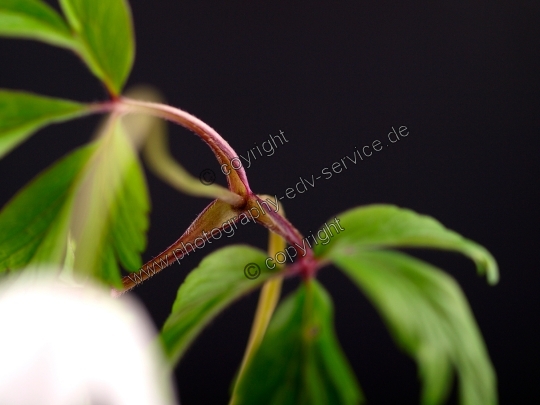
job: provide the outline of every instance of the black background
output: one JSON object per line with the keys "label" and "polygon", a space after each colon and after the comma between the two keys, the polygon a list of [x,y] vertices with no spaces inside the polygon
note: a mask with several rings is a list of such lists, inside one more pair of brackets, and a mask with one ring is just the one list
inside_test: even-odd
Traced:
{"label": "black background", "polygon": [[[377,153],[291,200],[284,200],[288,218],[304,235],[345,209],[369,203],[391,203],[433,216],[449,227],[489,248],[499,262],[502,281],[493,288],[476,275],[472,262],[450,253],[419,252],[423,256],[454,275],[466,293],[498,373],[501,404],[540,404],[538,332],[538,280],[537,149],[540,123],[540,82],[539,78],[540,8],[537,1],[296,2],[292,5],[280,0],[267,5],[258,2],[159,1],[131,0],[137,39],[136,61],[128,85],[148,83],[161,90],[169,103],[192,113],[216,129],[241,154],[282,130],[289,141],[270,157],[259,158],[247,172],[254,192],[283,195],[286,188],[311,175],[376,139],[384,140],[391,127],[408,126],[409,136]],[[336,268],[324,268],[318,277],[334,297],[336,330],[370,404],[418,404],[419,387],[414,363],[395,347],[375,309]],[[254,293],[231,306],[207,328],[175,371],[183,404],[227,403],[229,385],[241,359],[258,296]],[[65,51],[32,41],[0,40],[0,86],[84,101],[104,100],[105,90],[76,57]],[[99,120],[94,116],[44,129],[0,162],[1,205],[38,172],[72,149],[88,140]],[[181,195],[148,173],[147,177],[153,206],[146,261],[174,242],[208,202]],[[226,243],[216,242],[155,277],[134,291],[147,306],[158,328],[164,322],[183,277],[207,254]],[[215,171],[222,185],[226,183],[210,150],[189,131],[170,125],[173,154],[195,175],[207,167]],[[265,249],[267,236],[263,228],[252,225],[242,227],[228,243],[248,243]],[[285,294],[298,283],[287,281]]]}

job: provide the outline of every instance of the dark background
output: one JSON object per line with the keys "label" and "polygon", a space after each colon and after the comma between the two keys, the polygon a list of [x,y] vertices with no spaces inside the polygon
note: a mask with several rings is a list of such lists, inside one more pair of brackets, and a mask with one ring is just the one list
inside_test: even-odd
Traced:
{"label": "dark background", "polygon": [[[311,175],[376,139],[384,140],[391,127],[408,126],[409,136],[379,152],[291,200],[284,200],[287,216],[304,235],[338,213],[355,206],[372,203],[392,203],[434,216],[447,226],[487,247],[500,264],[501,282],[493,288],[476,275],[472,262],[450,253],[419,252],[423,256],[454,275],[466,293],[498,373],[501,404],[540,404],[538,330],[539,280],[537,234],[537,141],[540,126],[539,23],[540,8],[537,1],[297,2],[293,5],[278,1],[267,5],[257,2],[159,1],[131,0],[137,39],[136,61],[128,85],[146,83],[161,89],[170,104],[187,110],[215,128],[241,154],[282,130],[289,141],[270,157],[259,158],[247,172],[254,192],[283,195],[286,188]],[[337,332],[370,404],[417,404],[419,392],[415,364],[395,347],[375,309],[336,268],[323,269],[319,277],[334,298]],[[183,404],[227,403],[230,383],[241,359],[258,296],[253,294],[230,307],[207,328],[175,371]],[[36,42],[1,39],[0,44],[0,86],[85,101],[104,99],[104,89],[73,54]],[[92,117],[44,129],[0,162],[1,205],[38,172],[76,146],[87,141],[99,120]],[[148,181],[153,205],[148,247],[143,257],[148,260],[174,242],[209,201],[183,196],[148,173]],[[225,243],[214,243],[158,275],[134,291],[146,304],[158,328],[164,322],[182,279],[204,256]],[[189,131],[170,126],[173,153],[195,175],[207,167],[215,170],[222,185],[226,183],[210,150]],[[228,243],[249,243],[265,249],[267,234],[260,226],[244,225]],[[287,281],[285,293],[295,287],[295,281]]]}

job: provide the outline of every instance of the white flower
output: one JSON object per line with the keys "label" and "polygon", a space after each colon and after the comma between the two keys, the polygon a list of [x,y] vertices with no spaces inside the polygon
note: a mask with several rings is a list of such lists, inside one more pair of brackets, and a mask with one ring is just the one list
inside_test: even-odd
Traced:
{"label": "white flower", "polygon": [[119,405],[169,405],[177,403],[171,381],[160,352],[154,344],[155,332],[145,311],[134,299],[127,297],[117,300],[110,297],[107,292],[97,287],[75,288],[49,278],[34,276],[21,277],[15,281],[4,281],[0,286],[0,405],[23,405],[46,404],[63,405],[96,404]]}

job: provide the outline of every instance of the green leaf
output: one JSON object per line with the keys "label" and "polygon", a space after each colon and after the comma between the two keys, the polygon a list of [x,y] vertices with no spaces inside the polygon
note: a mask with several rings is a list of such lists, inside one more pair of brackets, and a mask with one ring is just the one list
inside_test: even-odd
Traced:
{"label": "green leaf", "polygon": [[44,2],[36,0],[2,0],[0,3],[0,35],[11,37],[18,37],[39,40],[54,45],[70,48],[74,48],[74,39],[71,34],[70,30],[61,16],[53,9]]}
{"label": "green leaf", "polygon": [[[75,254],[71,260],[76,275],[89,276],[115,287],[122,286],[119,264],[129,271],[136,271],[141,265],[140,254],[146,245],[145,232],[148,226],[149,199],[143,174],[137,155],[123,131],[117,116],[108,121],[99,139],[88,146],[69,155],[37,178],[11,200],[0,214],[0,271],[22,268],[27,265],[42,266],[55,264],[62,265],[66,259],[66,253]],[[72,247],[70,252],[68,248],[68,240]]]}
{"label": "green leaf", "polygon": [[451,387],[452,373],[454,367],[459,377],[460,401],[462,405],[493,405],[497,403],[496,376],[481,336],[465,297],[454,279],[440,270],[424,262],[399,252],[367,251],[340,249],[332,249],[327,256],[348,275],[366,294],[384,318],[397,344],[418,362],[420,376],[423,381],[422,404],[428,405],[442,404]]}
{"label": "green leaf", "polygon": [[52,123],[65,121],[91,112],[87,105],[65,100],[40,96],[29,93],[17,91],[0,90],[0,158],[1,158],[36,131],[42,127]]}
{"label": "green leaf", "polygon": [[119,94],[131,70],[135,53],[134,33],[130,9],[126,0],[109,0],[105,1],[89,0],[60,0],[60,4],[67,19],[69,27],[59,14],[44,2],[37,0],[2,0],[0,4],[0,35],[39,40],[54,45],[68,48],[80,55],[94,75],[102,81],[113,96]]}
{"label": "green leaf", "polygon": [[322,286],[312,279],[306,284],[301,285],[297,291],[280,305],[269,326],[261,345],[246,369],[245,376],[238,384],[233,405],[254,404],[296,405],[357,404],[364,400],[355,377],[339,345],[333,329],[333,311],[331,299]]}
{"label": "green leaf", "polygon": [[81,177],[81,184],[78,190],[74,208],[73,235],[76,241],[75,270],[81,274],[92,275],[98,279],[116,287],[121,287],[121,278],[118,264],[130,271],[136,271],[142,264],[140,255],[146,244],[145,233],[148,227],[149,199],[143,172],[135,150],[126,135],[119,119],[114,116],[105,126],[98,148]]}
{"label": "green leaf", "polygon": [[35,263],[42,261],[52,264],[62,264],[68,236],[69,216],[73,201],[73,191],[78,175],[91,156],[95,149],[95,145],[90,145],[79,149],[65,157],[43,172],[18,193],[0,212],[0,272],[22,268],[28,265],[31,261]]}
{"label": "green leaf", "polygon": [[390,205],[370,205],[362,207],[355,208],[338,215],[337,217],[344,231],[336,234],[324,245],[319,243],[315,248],[316,256],[325,257],[334,249],[341,249],[345,246],[349,249],[360,251],[364,251],[388,247],[404,248],[409,247],[443,249],[457,251],[471,258],[476,264],[479,274],[486,274],[488,282],[492,284],[497,283],[499,277],[497,263],[490,253],[483,247],[446,228],[434,218],[416,213],[410,210]]}
{"label": "green leaf", "polygon": [[103,81],[111,93],[115,95],[119,94],[130,72],[134,59],[134,36],[130,9],[126,0],[108,0],[104,1],[88,0],[60,0],[60,4],[79,45],[78,50],[90,69],[99,79]]}
{"label": "green leaf", "polygon": [[[220,249],[205,257],[197,268],[190,272],[184,282],[180,287],[171,312],[163,327],[161,338],[167,356],[173,364],[178,361],[191,343],[207,324],[228,305],[243,295],[257,288],[276,272],[269,270],[265,265],[266,254],[262,251],[245,245],[236,245]],[[258,273],[257,265],[260,271],[259,276],[249,279],[246,274],[254,276]]]}

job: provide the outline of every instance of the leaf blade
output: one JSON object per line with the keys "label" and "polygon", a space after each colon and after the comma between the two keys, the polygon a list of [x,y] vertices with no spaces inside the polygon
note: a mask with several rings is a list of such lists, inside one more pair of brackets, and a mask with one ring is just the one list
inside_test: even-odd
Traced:
{"label": "leaf blade", "polygon": [[397,344],[406,352],[417,361],[420,375],[423,380],[422,404],[441,404],[447,396],[451,381],[451,368],[455,369],[460,379],[460,396],[462,405],[487,404],[497,404],[496,376],[480,333],[466,299],[458,285],[449,275],[431,265],[403,253],[390,251],[357,251],[335,250],[330,253],[331,260],[352,279],[374,304],[385,320]]}
{"label": "leaf blade", "polygon": [[140,255],[146,244],[145,233],[148,227],[148,216],[150,205],[145,179],[136,151],[125,133],[118,117],[114,116],[109,120],[102,133],[97,150],[81,176],[81,182],[76,196],[72,224],[73,234],[78,246],[75,257],[75,269],[79,274],[92,275],[98,279],[116,287],[121,286],[121,278],[118,263],[128,271],[136,271],[142,264]]}
{"label": "leaf blade", "polygon": [[[160,337],[166,353],[172,364],[178,361],[190,344],[208,323],[222,310],[233,301],[260,286],[275,273],[268,269],[265,265],[266,254],[260,250],[244,245],[233,245],[218,250],[205,257],[201,262],[198,267],[192,270],[180,287],[171,312],[164,325]],[[248,264],[256,264],[260,270],[260,275],[254,279],[248,279],[245,275],[244,270]]]}
{"label": "leaf blade", "polygon": [[83,0],[60,0],[60,5],[76,38],[78,45],[78,50],[90,69],[106,86],[113,95],[119,94],[130,72],[134,59],[135,52],[134,33],[130,9],[126,0],[109,0],[105,1]]}
{"label": "leaf blade", "polygon": [[238,381],[234,404],[238,405],[263,403],[279,405],[286,404],[358,404],[364,399],[350,366],[342,352],[333,329],[333,311],[330,297],[316,281],[310,280],[307,285],[303,285],[280,305],[271,322],[261,345],[248,365],[243,379]]}
{"label": "leaf blade", "polygon": [[52,123],[61,122],[91,113],[90,108],[86,105],[72,101],[42,96],[20,91],[10,91],[0,89],[0,158],[4,156],[10,151],[42,127]]}
{"label": "leaf blade", "polygon": [[489,283],[494,284],[498,282],[499,275],[497,263],[491,254],[482,246],[446,228],[434,218],[392,205],[376,204],[351,209],[337,216],[346,230],[334,236],[331,242],[324,245],[320,244],[315,247],[315,254],[323,258],[333,250],[345,245],[350,249],[369,250],[390,247],[416,247],[442,249],[457,251],[472,259],[476,263],[478,274],[485,274]]}
{"label": "leaf blade", "polygon": [[82,276],[83,281],[90,276],[110,286],[121,285],[120,265],[130,271],[136,270],[142,264],[140,255],[146,244],[145,232],[148,226],[149,200],[143,173],[136,154],[122,130],[118,117],[112,117],[98,140],[68,155],[41,174],[13,198],[0,213],[0,271],[12,270],[32,265],[37,267],[64,263],[68,240],[75,246],[73,263],[74,275]]}
{"label": "leaf blade", "polygon": [[52,8],[42,1],[32,0],[2,0],[0,7],[0,35],[10,37],[31,39],[38,40],[54,45],[69,48],[74,48],[74,40],[67,25],[61,16]]}
{"label": "leaf blade", "polygon": [[[61,264],[61,256],[67,237],[68,224],[66,220],[64,210],[72,203],[70,194],[77,180],[77,175],[90,158],[96,146],[91,144],[78,149],[64,157],[39,175],[13,197],[4,207],[0,213],[0,272],[22,268],[32,261],[40,262],[41,252],[47,251],[49,257],[46,261],[52,264]],[[55,244],[57,249],[51,249]],[[34,204],[37,200],[41,204]]]}

